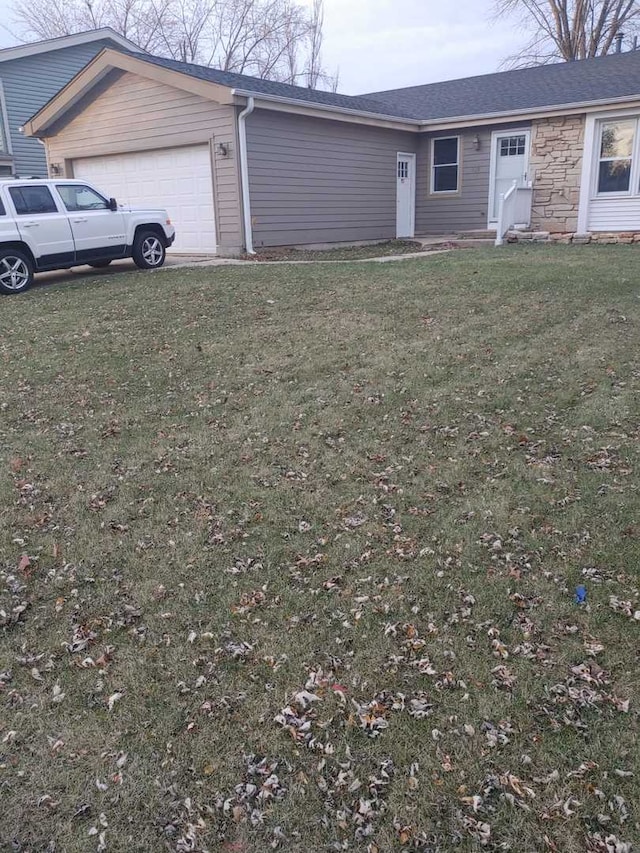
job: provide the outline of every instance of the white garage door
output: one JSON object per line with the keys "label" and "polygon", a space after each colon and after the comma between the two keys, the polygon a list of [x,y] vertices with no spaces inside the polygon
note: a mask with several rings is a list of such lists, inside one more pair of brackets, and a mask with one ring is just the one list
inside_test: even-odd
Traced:
{"label": "white garage door", "polygon": [[109,197],[115,197],[119,203],[129,206],[166,209],[176,229],[176,240],[172,249],[179,252],[212,253],[216,251],[216,243],[210,154],[208,145],[194,146],[79,159],[73,162],[74,178],[87,180]]}

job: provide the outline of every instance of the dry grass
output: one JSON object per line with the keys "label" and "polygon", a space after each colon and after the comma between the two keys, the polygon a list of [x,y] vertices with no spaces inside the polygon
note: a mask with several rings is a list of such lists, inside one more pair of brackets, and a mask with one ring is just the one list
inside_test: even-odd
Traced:
{"label": "dry grass", "polygon": [[255,261],[330,261],[342,260],[349,261],[416,253],[424,251],[424,247],[417,241],[396,239],[377,243],[360,245],[347,245],[322,249],[300,249],[283,247],[269,248],[258,248],[255,255],[246,258]]}
{"label": "dry grass", "polygon": [[[637,247],[533,248],[462,252],[392,265],[217,268],[122,274],[45,287],[2,301],[0,462],[0,849],[20,851],[223,851],[400,850],[627,851],[640,842],[638,731],[638,396],[640,371],[636,358],[640,316]],[[574,589],[586,585],[587,603],[574,604]]]}

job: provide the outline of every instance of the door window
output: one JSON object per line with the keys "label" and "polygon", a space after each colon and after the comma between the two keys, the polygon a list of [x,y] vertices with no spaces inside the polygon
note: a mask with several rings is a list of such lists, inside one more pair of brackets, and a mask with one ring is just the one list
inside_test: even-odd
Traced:
{"label": "door window", "polygon": [[405,179],[409,177],[409,165],[408,161],[404,160],[398,160],[398,179]]}
{"label": "door window", "polygon": [[93,210],[106,210],[110,208],[105,198],[91,188],[84,185],[68,184],[66,185],[55,185],[58,191],[68,212],[83,212]]}
{"label": "door window", "polygon": [[52,213],[58,213],[57,208],[52,195],[48,187],[35,185],[25,186],[9,187],[10,194],[18,215],[34,215]]}
{"label": "door window", "polygon": [[524,155],[526,150],[526,135],[518,135],[520,136],[505,137],[500,139],[500,156],[503,157]]}

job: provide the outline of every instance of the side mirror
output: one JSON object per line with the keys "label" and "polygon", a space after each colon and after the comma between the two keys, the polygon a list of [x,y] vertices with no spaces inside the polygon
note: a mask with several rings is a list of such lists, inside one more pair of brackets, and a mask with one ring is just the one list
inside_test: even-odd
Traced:
{"label": "side mirror", "polygon": [[109,199],[109,208],[112,212],[116,212],[118,209],[118,204],[116,199],[112,197],[112,198]]}

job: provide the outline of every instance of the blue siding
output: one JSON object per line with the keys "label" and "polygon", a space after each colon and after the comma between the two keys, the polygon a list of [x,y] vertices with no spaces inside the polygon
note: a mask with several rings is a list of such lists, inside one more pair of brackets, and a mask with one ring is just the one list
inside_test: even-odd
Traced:
{"label": "blue siding", "polygon": [[15,165],[15,174],[47,177],[47,168],[44,147],[37,139],[25,137],[17,131],[89,62],[105,47],[114,47],[113,43],[108,40],[102,40],[0,63],[0,78],[3,84]]}

